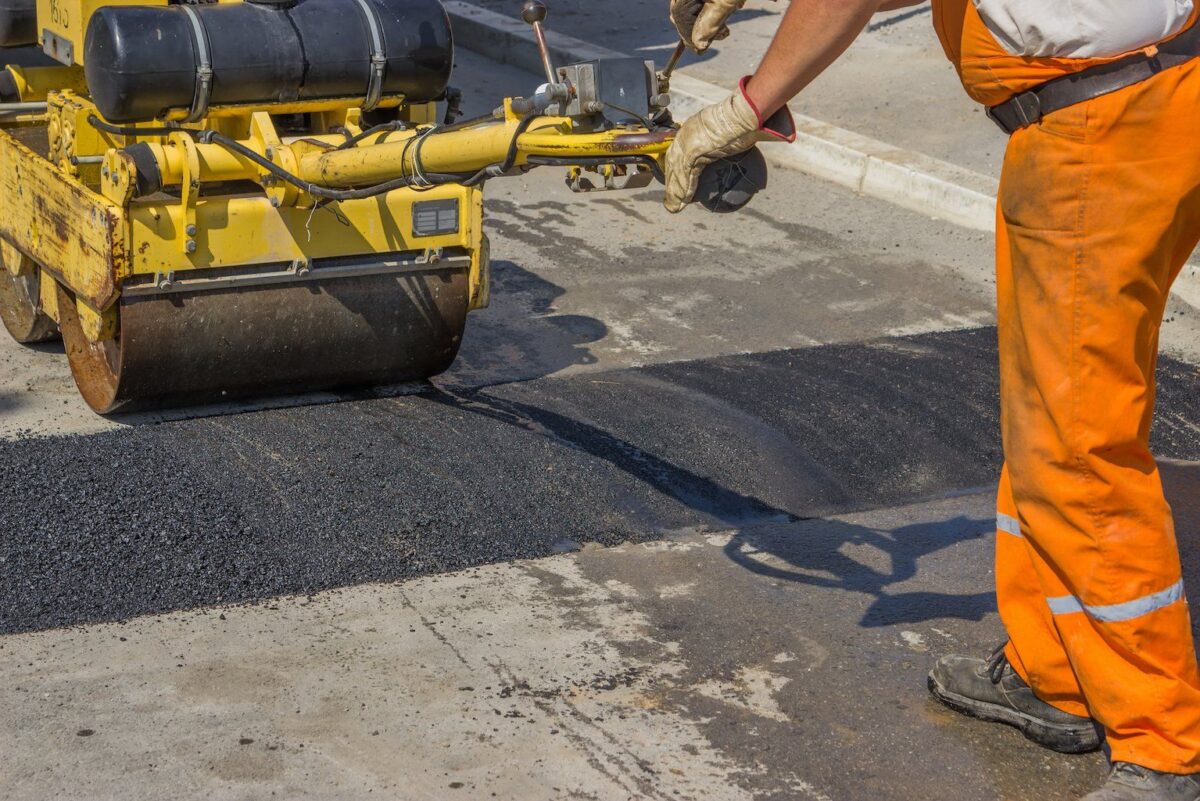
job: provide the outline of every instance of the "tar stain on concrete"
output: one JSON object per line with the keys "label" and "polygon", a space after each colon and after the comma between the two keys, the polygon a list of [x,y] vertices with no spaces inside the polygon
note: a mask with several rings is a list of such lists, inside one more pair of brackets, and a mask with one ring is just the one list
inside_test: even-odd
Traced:
{"label": "tar stain on concrete", "polygon": [[[738,356],[465,390],[168,423],[91,436],[0,443],[5,480],[0,491],[0,631],[9,633],[403,578],[485,563],[552,554],[567,540],[608,544],[649,539],[685,527],[735,528],[883,505],[991,483],[999,466],[994,330],[980,329],[858,344]],[[1192,367],[1165,359],[1160,371],[1160,417],[1154,434],[1157,454],[1180,459],[1200,458],[1200,374]]]}

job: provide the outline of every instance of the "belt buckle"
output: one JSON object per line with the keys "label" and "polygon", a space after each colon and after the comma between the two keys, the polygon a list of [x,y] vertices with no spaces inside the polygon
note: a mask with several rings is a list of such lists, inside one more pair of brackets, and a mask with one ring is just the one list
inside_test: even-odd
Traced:
{"label": "belt buckle", "polygon": [[[1036,123],[1042,119],[1043,115],[1039,95],[1034,91],[1028,91],[1014,96],[1004,103],[986,109],[986,115],[1001,128],[1005,133],[1010,135],[1023,128]],[[1010,116],[1010,121],[1002,120],[1001,109],[1010,113],[1003,116]]]}
{"label": "belt buckle", "polygon": [[984,108],[986,116],[1000,128],[1005,135],[1011,135],[1013,131],[1000,117],[997,112],[997,107],[989,106]]}

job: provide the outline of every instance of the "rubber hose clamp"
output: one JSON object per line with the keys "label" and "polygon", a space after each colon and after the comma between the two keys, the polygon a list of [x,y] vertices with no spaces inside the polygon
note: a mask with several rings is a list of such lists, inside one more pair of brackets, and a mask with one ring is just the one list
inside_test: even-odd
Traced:
{"label": "rubber hose clamp", "polygon": [[213,73],[208,35],[196,8],[190,5],[177,5],[188,17],[192,27],[194,47],[197,60],[195,89],[191,108],[185,121],[191,123],[197,122],[204,117],[208,109],[213,81]]}
{"label": "rubber hose clamp", "polygon": [[367,21],[371,43],[371,70],[366,95],[362,107],[362,111],[371,111],[377,106],[382,96],[385,73],[387,61],[382,32],[382,26],[373,3],[369,0],[355,0]]}

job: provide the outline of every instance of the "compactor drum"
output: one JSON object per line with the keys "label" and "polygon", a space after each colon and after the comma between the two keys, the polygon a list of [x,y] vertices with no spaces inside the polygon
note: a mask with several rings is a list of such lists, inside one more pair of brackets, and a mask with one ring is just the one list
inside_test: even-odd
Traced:
{"label": "compactor drum", "polygon": [[[434,376],[454,362],[469,312],[489,303],[488,248],[484,231],[482,189],[485,180],[548,165],[567,167],[569,184],[578,191],[644,186],[656,176],[675,131],[668,112],[668,76],[637,59],[613,59],[554,68],[543,44],[544,4],[530,0],[522,11],[542,42],[547,81],[527,98],[507,98],[490,116],[458,121],[461,93],[449,86],[453,54],[451,24],[439,0],[273,0],[167,3],[120,0],[0,0],[0,197],[0,319],[17,342],[30,343],[61,337],[81,396],[98,412],[411,381]],[[726,211],[748,199],[743,168],[725,164],[709,206]]]}

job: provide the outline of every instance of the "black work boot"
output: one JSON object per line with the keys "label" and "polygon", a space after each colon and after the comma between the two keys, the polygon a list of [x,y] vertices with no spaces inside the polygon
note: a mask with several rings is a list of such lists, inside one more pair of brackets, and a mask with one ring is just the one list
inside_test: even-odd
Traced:
{"label": "black work boot", "polygon": [[958,656],[945,656],[937,662],[928,677],[928,686],[933,696],[954,710],[987,721],[1004,723],[1016,727],[1030,740],[1049,749],[1065,753],[1083,753],[1095,750],[1101,745],[1101,729],[1092,719],[1068,714],[1038,699],[1009,663],[1001,645],[988,660]]}
{"label": "black work boot", "polygon": [[1086,796],[1082,801],[1200,801],[1200,774],[1182,775],[1163,773],[1130,763],[1116,762],[1105,784],[1102,788]]}

